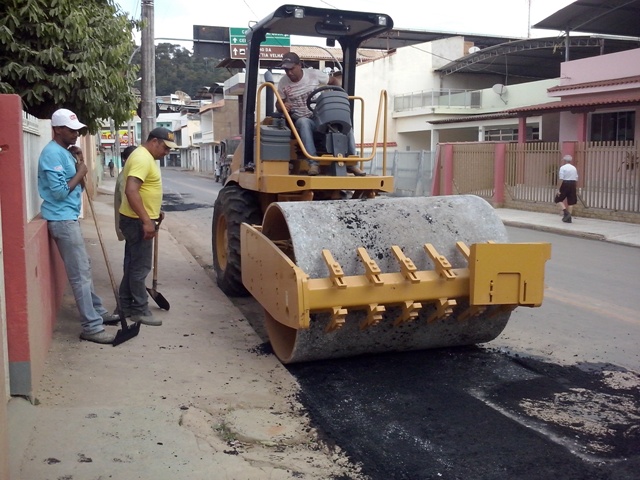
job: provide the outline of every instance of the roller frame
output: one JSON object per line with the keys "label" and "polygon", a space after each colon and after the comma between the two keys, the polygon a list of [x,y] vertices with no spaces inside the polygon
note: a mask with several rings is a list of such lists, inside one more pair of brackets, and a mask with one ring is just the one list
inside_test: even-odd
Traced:
{"label": "roller frame", "polygon": [[467,246],[458,241],[457,247],[468,260],[468,268],[447,268],[448,260],[437,254],[431,245],[425,243],[425,249],[435,262],[437,269],[421,271],[411,267],[414,263],[405,257],[398,258],[398,272],[383,273],[377,271],[370,258],[363,258],[363,264],[369,267],[367,274],[346,276],[340,274],[341,269],[329,252],[324,254],[330,276],[312,279],[290,259],[269,239],[261,233],[261,227],[242,223],[241,228],[242,281],[247,289],[273,318],[284,325],[296,330],[309,328],[311,315],[315,313],[330,313],[339,319],[352,310],[374,310],[378,306],[403,306],[403,311],[412,310],[413,305],[436,303],[436,318],[448,316],[456,305],[455,299],[469,298],[468,310],[460,313],[462,318],[479,315],[488,307],[499,305],[511,309],[521,306],[536,307],[542,303],[544,286],[544,267],[551,254],[551,246],[545,243],[484,243]]}

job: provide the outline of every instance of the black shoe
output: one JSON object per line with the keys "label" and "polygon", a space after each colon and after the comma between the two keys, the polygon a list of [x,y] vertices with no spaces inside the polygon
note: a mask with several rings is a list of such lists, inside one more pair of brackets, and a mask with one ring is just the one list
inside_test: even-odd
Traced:
{"label": "black shoe", "polygon": [[568,215],[563,216],[562,221],[566,223],[572,223],[572,218],[570,214],[566,214]]}

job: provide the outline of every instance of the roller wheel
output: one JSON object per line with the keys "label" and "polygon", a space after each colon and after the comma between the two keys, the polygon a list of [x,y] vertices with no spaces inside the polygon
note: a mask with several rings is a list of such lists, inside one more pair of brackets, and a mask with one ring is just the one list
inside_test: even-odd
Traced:
{"label": "roller wheel", "polygon": [[218,286],[226,294],[230,296],[247,296],[248,293],[242,282],[241,267],[240,223],[261,224],[262,216],[258,200],[254,192],[246,190],[235,184],[231,184],[224,187],[219,193],[214,205],[214,210],[212,226],[212,244],[214,269],[216,273]]}
{"label": "roller wheel", "polygon": [[[283,252],[311,278],[325,278],[329,272],[320,252],[328,248],[347,276],[362,274],[363,266],[356,253],[357,247],[364,247],[383,272],[398,272],[400,267],[391,252],[391,245],[398,245],[420,270],[435,270],[433,263],[424,252],[424,243],[430,243],[451,262],[453,268],[464,268],[468,264],[456,247],[456,241],[462,241],[467,245],[489,241],[508,242],[504,225],[492,207],[478,196],[448,196],[442,197],[384,198],[360,201],[292,202],[271,204],[265,212],[262,233],[271,240],[287,247]],[[468,298],[457,298],[458,304],[452,315],[432,322],[427,321],[435,310],[434,304],[425,304],[416,320],[394,327],[394,321],[400,314],[399,306],[387,305],[381,322],[364,330],[360,326],[367,315],[363,309],[349,311],[342,328],[331,332],[325,331],[331,316],[321,312],[312,314],[309,329],[293,329],[265,311],[265,324],[274,352],[284,364],[365,354],[460,346],[487,342],[497,337],[506,326],[510,313],[491,306],[481,317],[459,319],[458,315],[468,308]]]}

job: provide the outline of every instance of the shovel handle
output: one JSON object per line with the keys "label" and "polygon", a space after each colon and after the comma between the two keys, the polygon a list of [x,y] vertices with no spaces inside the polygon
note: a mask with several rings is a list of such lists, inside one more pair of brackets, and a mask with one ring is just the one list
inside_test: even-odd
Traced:
{"label": "shovel handle", "polygon": [[156,289],[157,283],[158,256],[159,246],[158,242],[159,234],[159,229],[158,229],[155,236],[153,240],[154,244],[153,274],[152,285],[154,290]]}

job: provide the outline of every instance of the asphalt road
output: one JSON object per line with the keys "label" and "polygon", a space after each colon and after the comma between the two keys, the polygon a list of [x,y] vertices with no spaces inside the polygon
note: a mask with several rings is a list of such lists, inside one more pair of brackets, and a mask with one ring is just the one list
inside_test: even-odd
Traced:
{"label": "asphalt road", "polygon": [[[511,241],[550,241],[553,249],[552,260],[547,264],[545,302],[539,309],[517,309],[502,335],[492,342],[474,347],[369,356],[289,366],[301,386],[301,400],[328,441],[340,445],[371,479],[637,479],[640,465],[640,317],[640,298],[637,293],[640,258],[637,249],[523,229],[508,228]],[[211,274],[211,229],[212,205],[220,185],[215,182],[166,168],[163,173],[167,227]],[[263,354],[270,354],[259,306],[249,298],[235,302],[265,342]]]}

